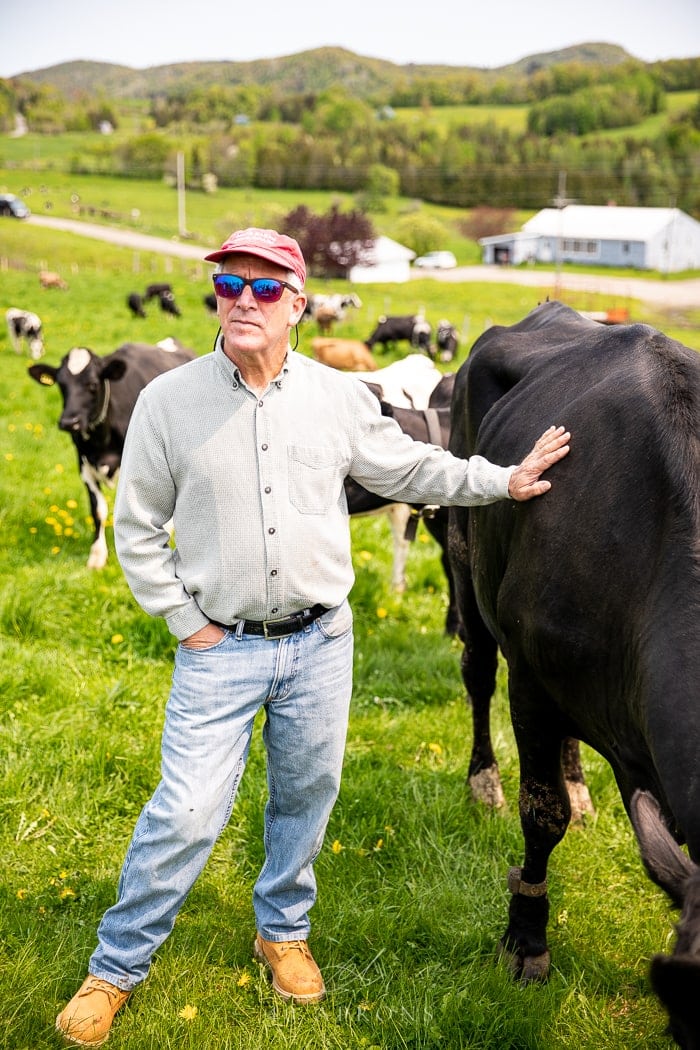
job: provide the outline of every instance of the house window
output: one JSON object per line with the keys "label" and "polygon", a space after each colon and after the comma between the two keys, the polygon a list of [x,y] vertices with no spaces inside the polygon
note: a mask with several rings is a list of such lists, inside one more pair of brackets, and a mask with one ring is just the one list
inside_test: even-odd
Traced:
{"label": "house window", "polygon": [[622,246],[622,250],[623,254],[629,254],[630,252],[630,244],[626,242],[623,242]]}

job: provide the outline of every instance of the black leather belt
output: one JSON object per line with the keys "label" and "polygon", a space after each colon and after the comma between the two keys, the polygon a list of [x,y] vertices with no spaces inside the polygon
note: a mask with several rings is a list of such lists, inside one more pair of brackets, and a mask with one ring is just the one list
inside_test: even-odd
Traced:
{"label": "black leather belt", "polygon": [[[295,633],[311,624],[329,609],[321,604],[317,604],[312,607],[282,618],[259,621],[243,620],[242,632],[262,636],[268,639],[276,639]],[[239,623],[231,625],[220,625],[232,631],[239,629]]]}

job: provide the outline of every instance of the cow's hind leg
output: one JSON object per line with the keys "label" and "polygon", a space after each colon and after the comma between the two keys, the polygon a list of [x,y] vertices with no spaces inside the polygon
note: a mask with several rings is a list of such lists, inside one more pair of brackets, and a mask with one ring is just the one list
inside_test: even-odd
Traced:
{"label": "cow's hind leg", "polygon": [[571,737],[567,737],[564,741],[562,752],[562,760],[564,775],[571,808],[571,821],[575,823],[581,823],[586,815],[595,816],[595,811],[585,779],[581,762],[579,741]]}
{"label": "cow's hind leg", "polygon": [[461,671],[472,713],[473,742],[468,773],[468,782],[474,799],[494,808],[503,807],[505,803],[497,761],[493,749],[490,728],[490,710],[492,697],[495,691],[498,651],[497,644],[485,625],[480,615],[472,588],[464,582],[460,598],[461,629],[464,645],[461,661]]}
{"label": "cow's hind leg", "polygon": [[519,806],[525,849],[523,867],[511,869],[507,880],[511,895],[508,925],[499,945],[500,954],[506,959],[512,972],[524,981],[543,980],[549,973],[550,955],[546,940],[549,906],[547,891],[547,867],[550,854],[565,834],[571,815],[570,804],[562,769],[562,749],[564,734],[547,699],[530,680],[517,681],[511,667],[509,683],[512,719],[520,758],[520,783]]}

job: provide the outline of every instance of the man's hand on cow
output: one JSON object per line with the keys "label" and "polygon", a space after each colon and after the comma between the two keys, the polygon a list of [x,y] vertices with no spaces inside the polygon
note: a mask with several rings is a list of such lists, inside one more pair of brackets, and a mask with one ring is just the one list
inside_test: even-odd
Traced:
{"label": "man's hand on cow", "polygon": [[551,488],[551,482],[541,479],[541,474],[547,469],[567,455],[569,450],[570,433],[562,426],[556,427],[552,426],[538,439],[532,450],[514,470],[509,481],[509,496],[516,501],[525,501],[545,493]]}

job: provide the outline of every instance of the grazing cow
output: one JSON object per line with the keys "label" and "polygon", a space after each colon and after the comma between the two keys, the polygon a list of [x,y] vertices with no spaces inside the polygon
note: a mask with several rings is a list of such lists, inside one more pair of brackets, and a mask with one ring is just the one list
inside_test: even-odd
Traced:
{"label": "grazing cow", "polygon": [[413,315],[380,317],[377,325],[366,341],[368,346],[373,349],[378,342],[384,349],[393,348],[397,342],[404,341],[409,342],[412,348],[423,351],[431,357],[434,356],[431,339],[432,335],[431,327],[422,314]]}
{"label": "grazing cow", "polygon": [[315,359],[331,367],[342,370],[348,370],[375,371],[378,367],[367,345],[361,341],[328,337],[316,337],[311,339],[310,344]]}
{"label": "grazing cow", "polygon": [[358,309],[362,307],[362,303],[359,297],[354,293],[345,294],[339,293],[310,293],[307,298],[307,302],[301,320],[316,320],[322,333],[330,332],[333,322],[343,320],[346,315],[346,310],[351,307]]}
{"label": "grazing cow", "polygon": [[70,434],[77,451],[80,474],[88,493],[95,531],[87,566],[96,569],[103,568],[107,560],[105,532],[107,504],[101,488],[103,483],[113,486],[116,482],[127,428],[138,394],[157,375],[193,359],[196,354],[169,338],[154,346],[140,343],[125,343],[106,357],[99,357],[87,348],[79,347],[71,349],[58,367],[40,364],[30,366],[29,372],[33,379],[44,385],[58,384],[63,398],[63,408],[58,427]]}
{"label": "grazing cow", "polygon": [[147,316],[144,307],[144,299],[139,293],[133,292],[127,296],[127,305],[134,317],[144,318]]}
{"label": "grazing cow", "polygon": [[215,314],[217,313],[217,301],[215,293],[208,293],[203,296],[203,302],[208,312]]}
{"label": "grazing cow", "polygon": [[144,301],[148,302],[152,299],[159,298],[163,295],[168,294],[173,294],[172,284],[165,282],[153,283],[148,285],[144,294]]}
{"label": "grazing cow", "polygon": [[169,291],[165,291],[158,296],[160,305],[162,311],[173,316],[179,317],[181,316],[181,312],[176,303],[173,293]]}
{"label": "grazing cow", "polygon": [[39,281],[42,287],[46,289],[53,288],[57,288],[61,290],[67,290],[68,286],[61,276],[56,272],[44,270],[40,270],[38,275]]}
{"label": "grazing cow", "polygon": [[5,312],[9,338],[16,353],[21,354],[25,345],[34,361],[40,359],[44,353],[44,345],[42,327],[42,323],[37,314],[17,308],[10,308]]}
{"label": "grazing cow", "polygon": [[[450,449],[461,457],[481,454],[496,463],[518,463],[546,422],[564,422],[573,434],[571,453],[551,470],[552,491],[528,504],[502,501],[484,508],[450,509],[448,545],[465,639],[462,671],[474,708],[487,706],[494,689],[497,644],[508,663],[510,706],[520,763],[520,814],[525,846],[524,866],[510,870],[510,917],[499,949],[524,981],[546,977],[550,960],[546,937],[548,856],[566,832],[571,808],[562,776],[562,748],[568,738],[584,741],[609,761],[650,871],[665,863],[637,791],[648,792],[661,808],[657,824],[688,845],[683,892],[673,895],[671,872],[657,880],[684,910],[673,960],[655,964],[653,979],[670,1014],[672,1031],[682,1047],[698,1047],[698,999],[700,991],[700,832],[700,706],[697,701],[700,678],[700,355],[645,325],[604,327],[557,302],[546,302],[510,328],[493,326],[478,339],[455,381]],[[695,1039],[683,1042],[684,1018],[693,1015]]]}
{"label": "grazing cow", "polygon": [[449,320],[441,319],[438,323],[436,333],[436,353],[440,360],[445,363],[450,362],[455,358],[459,343],[457,329]]}

